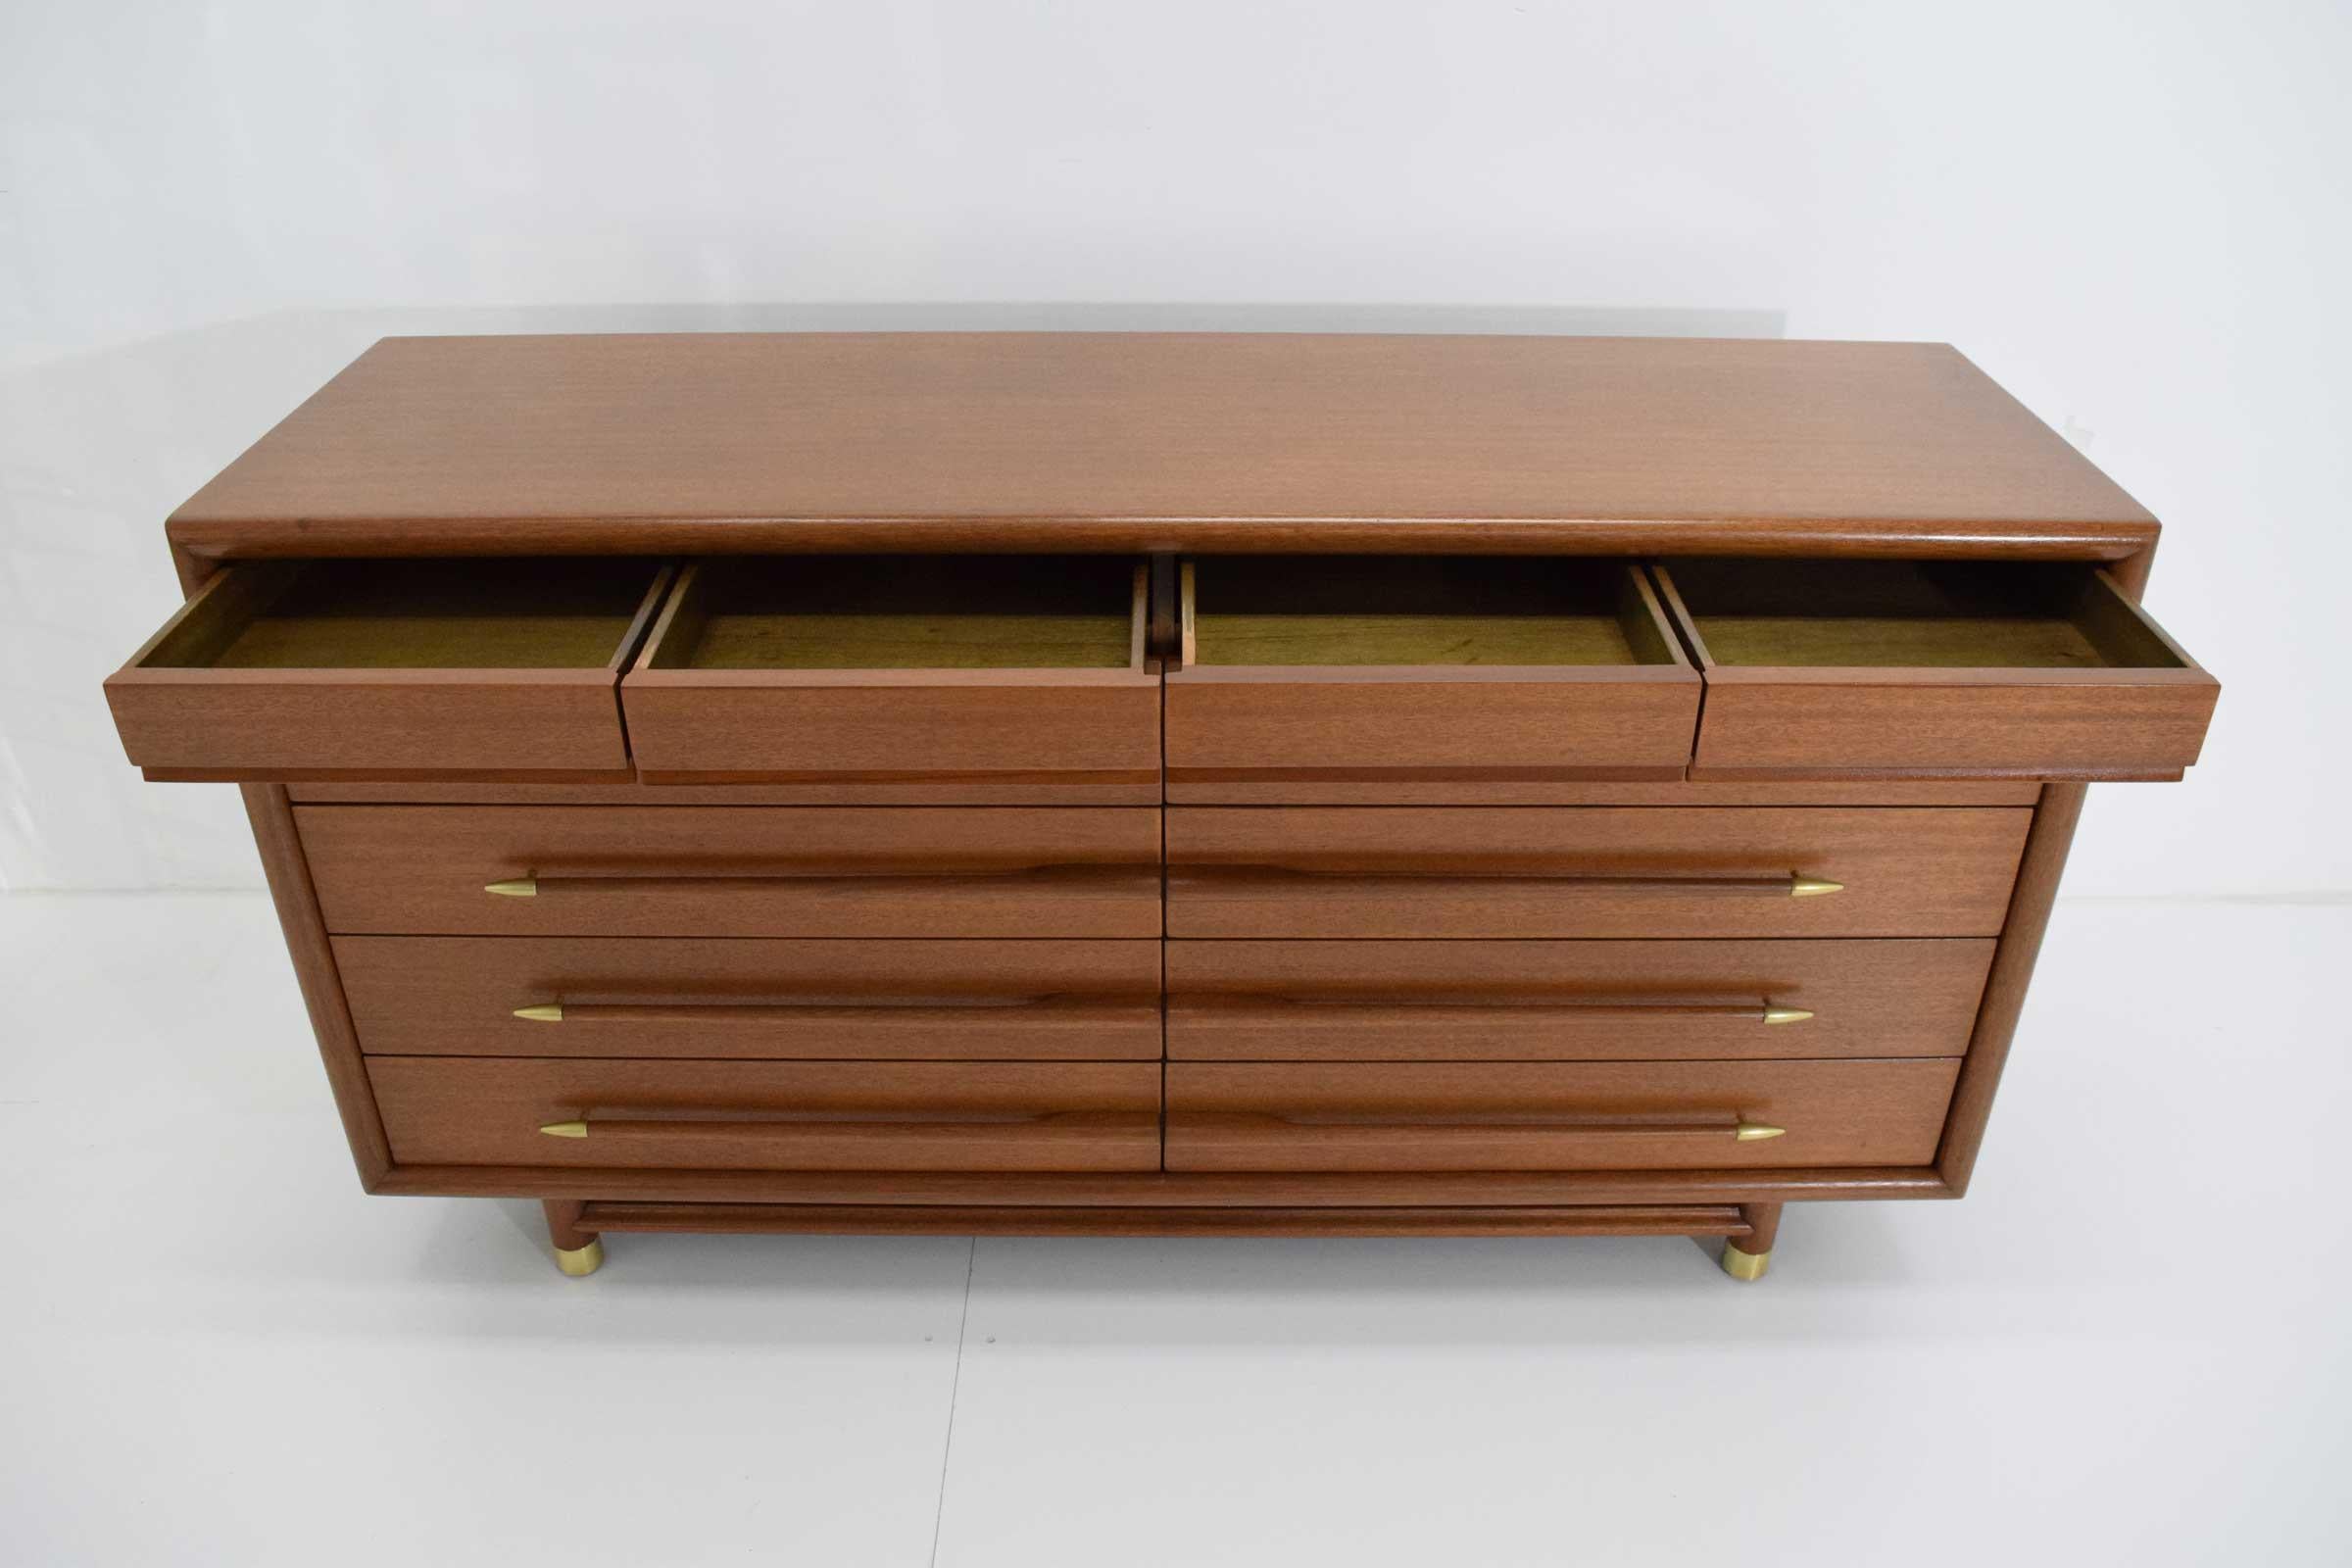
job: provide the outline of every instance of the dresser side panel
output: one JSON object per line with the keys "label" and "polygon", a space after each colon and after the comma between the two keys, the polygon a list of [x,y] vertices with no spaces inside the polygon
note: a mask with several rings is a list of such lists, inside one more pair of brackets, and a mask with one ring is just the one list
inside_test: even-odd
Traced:
{"label": "dresser side panel", "polygon": [[239,786],[270,888],[343,1126],[364,1187],[373,1192],[393,1162],[286,790],[278,785],[250,784]]}
{"label": "dresser side panel", "polygon": [[2009,907],[1996,947],[1975,1031],[1961,1067],[1936,1166],[1955,1198],[1967,1190],[2028,990],[2085,797],[2084,783],[2046,784],[2030,828]]}

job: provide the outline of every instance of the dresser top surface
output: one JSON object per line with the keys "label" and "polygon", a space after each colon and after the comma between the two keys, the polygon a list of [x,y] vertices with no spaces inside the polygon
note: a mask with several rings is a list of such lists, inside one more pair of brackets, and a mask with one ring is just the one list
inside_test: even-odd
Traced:
{"label": "dresser top surface", "polygon": [[1993,548],[2119,557],[2154,538],[2152,516],[1954,349],[1933,344],[1415,335],[1015,333],[821,333],[391,338],[378,342],[178,510],[171,536],[197,556],[492,550],[956,548],[1525,549]]}

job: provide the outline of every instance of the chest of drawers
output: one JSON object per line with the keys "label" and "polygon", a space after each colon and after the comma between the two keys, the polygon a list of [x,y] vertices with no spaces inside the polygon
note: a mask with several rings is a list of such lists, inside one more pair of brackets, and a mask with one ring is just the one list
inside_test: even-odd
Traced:
{"label": "chest of drawers", "polygon": [[182,507],[167,526],[188,601],[106,686],[127,756],[154,779],[240,785],[361,1179],[370,1192],[539,1198],[566,1271],[594,1269],[604,1233],[630,1230],[1721,1236],[1735,1276],[1760,1275],[1788,1200],[1957,1197],[1966,1190],[2087,782],[2177,778],[2196,759],[2219,687],[2139,608],[2157,523],[1954,353],[1936,346],[1535,339],[921,334],[386,340]]}

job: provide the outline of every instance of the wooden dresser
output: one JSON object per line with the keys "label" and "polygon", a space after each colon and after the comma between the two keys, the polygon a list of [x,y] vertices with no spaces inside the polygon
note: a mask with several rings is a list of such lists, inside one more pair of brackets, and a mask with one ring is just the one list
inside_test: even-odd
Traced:
{"label": "wooden dresser", "polygon": [[1953,350],[1937,345],[1420,336],[796,334],[390,339],[377,344],[181,508],[167,527],[188,602],[106,685],[126,754],[151,779],[240,784],[361,1180],[369,1192],[540,1198],[566,1272],[594,1270],[606,1231],[1713,1236],[1737,1277],[1761,1274],[1788,1200],[1958,1197],[1967,1188],[2087,781],[2175,779],[2196,759],[2219,687],[2140,611],[2157,522]]}

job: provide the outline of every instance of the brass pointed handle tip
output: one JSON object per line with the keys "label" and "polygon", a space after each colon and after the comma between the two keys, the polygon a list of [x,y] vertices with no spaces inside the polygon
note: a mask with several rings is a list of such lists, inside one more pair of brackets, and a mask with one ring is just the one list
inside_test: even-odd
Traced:
{"label": "brass pointed handle tip", "polygon": [[1761,1021],[1767,1025],[1783,1025],[1808,1020],[1815,1016],[1814,1012],[1806,1009],[1787,1007],[1766,1007],[1761,1014]]}
{"label": "brass pointed handle tip", "polygon": [[1792,876],[1788,895],[1793,898],[1801,898],[1825,896],[1843,891],[1844,884],[1831,880]]}
{"label": "brass pointed handle tip", "polygon": [[512,897],[534,897],[538,890],[536,881],[533,877],[493,882],[485,885],[484,892],[495,896]]}
{"label": "brass pointed handle tip", "polygon": [[564,1017],[564,1009],[560,1003],[519,1007],[513,1010],[514,1017],[532,1021],[562,1022]]}
{"label": "brass pointed handle tip", "polygon": [[1741,1122],[1736,1129],[1736,1140],[1742,1142],[1765,1140],[1784,1136],[1787,1129],[1776,1126]]}
{"label": "brass pointed handle tip", "polygon": [[560,1138],[584,1139],[589,1136],[589,1125],[583,1120],[572,1120],[542,1125],[538,1130],[543,1135]]}

